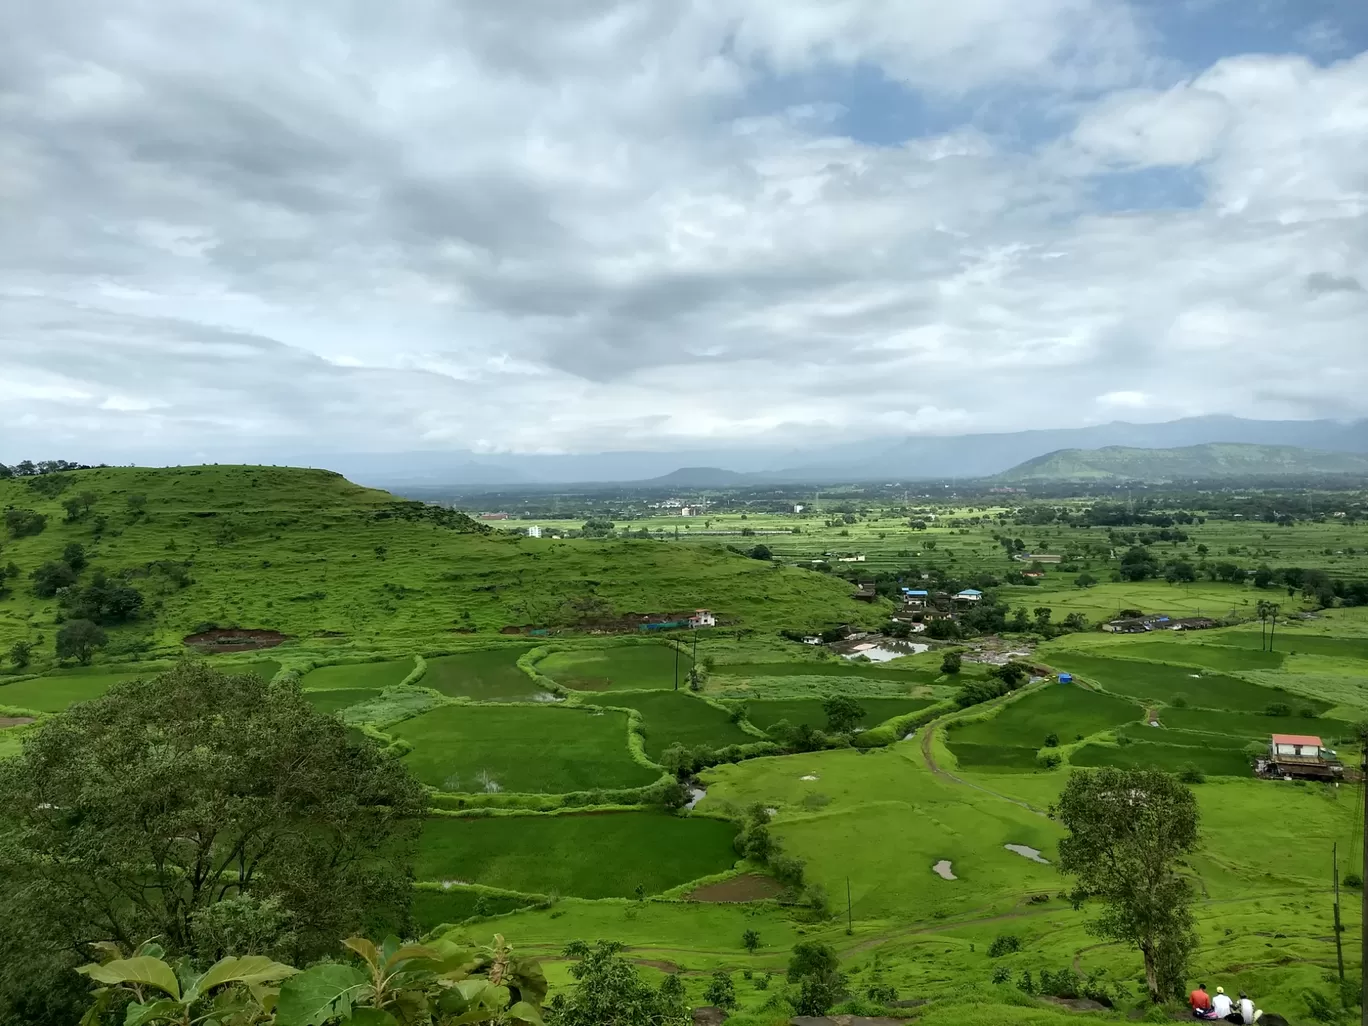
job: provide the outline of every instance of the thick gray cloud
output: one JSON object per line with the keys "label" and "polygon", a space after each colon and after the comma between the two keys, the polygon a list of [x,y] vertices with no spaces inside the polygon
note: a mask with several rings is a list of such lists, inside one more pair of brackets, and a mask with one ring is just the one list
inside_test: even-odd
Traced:
{"label": "thick gray cloud", "polygon": [[[1187,72],[1168,57],[1151,24],[1120,0],[651,0],[271,4],[55,0],[11,13],[0,39],[0,457],[212,450],[467,448],[542,451],[801,442],[915,431],[952,432],[1225,412],[1267,416],[1364,415],[1368,368],[1368,53],[1320,64],[1298,55],[1232,56]],[[820,85],[855,73],[883,80],[871,103],[926,110],[904,139],[851,130],[864,112],[810,100]],[[1032,126],[1005,137],[976,123],[975,113],[1009,96]]]}

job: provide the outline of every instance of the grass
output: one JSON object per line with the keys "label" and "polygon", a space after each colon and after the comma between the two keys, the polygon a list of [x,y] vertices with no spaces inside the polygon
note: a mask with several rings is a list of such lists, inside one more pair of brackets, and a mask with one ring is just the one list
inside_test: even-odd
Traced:
{"label": "grass", "polygon": [[1045,745],[1046,736],[1054,732],[1062,743],[1073,741],[1078,735],[1087,736],[1140,718],[1142,711],[1139,706],[1127,700],[1069,685],[1051,685],[1007,705],[994,718],[951,727],[949,737],[951,742],[1024,747]]}
{"label": "grass", "polygon": [[316,710],[331,714],[375,698],[382,692],[378,689],[355,687],[335,690],[311,690],[304,693],[305,697]]}
{"label": "grass", "polygon": [[679,743],[691,748],[704,745],[714,748],[753,742],[759,740],[731,721],[727,713],[684,691],[641,692],[623,696],[614,703],[637,709],[644,717],[645,747],[648,754],[654,759],[669,745]]}
{"label": "grass", "polygon": [[1225,672],[1278,669],[1284,664],[1285,654],[1231,646],[1223,642],[1220,635],[1202,632],[1188,635],[1185,640],[1176,640],[1172,634],[1154,640],[1132,641],[1128,638],[1108,649],[1108,654],[1120,658],[1184,665]]}
{"label": "grass", "polygon": [[453,886],[442,890],[418,888],[413,892],[412,915],[422,931],[430,931],[444,924],[455,924],[479,914],[477,904],[483,898],[486,915],[500,915],[528,907],[534,903],[530,898],[507,894],[484,894],[472,887]]}
{"label": "grass", "polygon": [[596,898],[632,896],[639,885],[648,895],[729,868],[737,858],[731,843],[736,829],[729,822],[703,817],[679,817],[657,812],[621,812],[469,818],[433,817],[425,823],[415,868],[419,880],[457,879],[517,891]]}
{"label": "grass", "polygon": [[842,659],[804,662],[754,663],[723,664],[716,667],[715,674],[733,677],[776,677],[799,676],[855,677],[879,681],[894,681],[915,684],[931,683],[939,677],[939,670],[924,666],[909,668],[868,663],[858,663]]}
{"label": "grass", "polygon": [[530,701],[539,696],[548,697],[548,693],[537,687],[530,677],[517,667],[517,660],[533,646],[527,645],[504,647],[429,658],[426,672],[420,683],[424,686],[454,697],[464,697],[480,701]]}
{"label": "grass", "polygon": [[1242,751],[1228,748],[1205,748],[1157,743],[1136,743],[1128,746],[1085,745],[1070,755],[1070,763],[1077,766],[1156,767],[1169,772],[1176,772],[1193,765],[1207,775],[1252,776],[1251,760]]}
{"label": "grass", "polygon": [[144,675],[133,673],[118,674],[68,674],[30,679],[0,686],[0,705],[42,712],[58,712],[77,702],[86,701],[99,697],[116,683]]}
{"label": "grass", "polygon": [[413,668],[413,659],[400,659],[372,662],[339,664],[320,667],[311,671],[302,678],[302,685],[306,690],[329,691],[360,689],[376,692],[386,687],[399,684]]}
{"label": "grass", "polygon": [[1146,701],[1173,705],[1178,698],[1193,707],[1255,712],[1277,703],[1311,707],[1320,712],[1330,708],[1328,703],[1301,698],[1220,673],[1206,672],[1194,667],[1127,659],[1114,659],[1078,654],[1067,659],[1054,658],[1060,666],[1096,681],[1108,691]]}
{"label": "grass", "polygon": [[[1320,655],[1368,661],[1368,639],[1336,637],[1307,633],[1307,629],[1282,625],[1276,630],[1273,641],[1276,655]],[[1243,630],[1222,632],[1212,639],[1214,643],[1224,646],[1237,647],[1244,650],[1257,649],[1264,643],[1260,630]]]}
{"label": "grass", "polygon": [[625,713],[596,713],[578,709],[535,706],[490,706],[448,705],[409,719],[390,729],[391,733],[412,743],[415,749],[404,759],[417,778],[427,785],[450,791],[485,791],[492,779],[500,790],[523,793],[559,793],[582,790],[638,787],[653,782],[659,774],[632,761],[627,746]]}
{"label": "grass", "polygon": [[680,687],[686,686],[688,672],[692,665],[691,656],[663,643],[636,643],[594,649],[553,652],[538,663],[537,669],[566,687],[578,690],[599,691],[646,689],[673,690],[677,680]]}
{"label": "grass", "polygon": [[1037,748],[1021,746],[951,742],[948,746],[955,756],[959,765],[963,767],[1017,771],[1037,768]]}
{"label": "grass", "polygon": [[[758,700],[746,702],[747,717],[752,724],[764,730],[785,719],[794,726],[805,723],[817,729],[825,729],[827,720],[822,701],[815,699],[794,699]],[[854,696],[865,713],[859,722],[862,727],[871,727],[892,718],[934,704],[928,699],[870,698]]]}

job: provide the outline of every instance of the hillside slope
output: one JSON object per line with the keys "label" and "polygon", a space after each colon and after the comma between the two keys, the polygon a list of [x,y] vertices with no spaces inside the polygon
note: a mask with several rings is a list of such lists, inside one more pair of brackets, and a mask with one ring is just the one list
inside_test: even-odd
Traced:
{"label": "hillside slope", "polygon": [[1112,446],[1096,449],[1064,449],[1031,459],[1000,475],[1000,479],[1011,482],[1113,480],[1156,481],[1242,477],[1253,478],[1347,474],[1368,474],[1368,454],[1319,452],[1291,446],[1216,443],[1169,449],[1149,449]]}
{"label": "hillside slope", "polygon": [[[824,576],[741,557],[724,549],[657,542],[531,539],[494,532],[455,511],[400,500],[386,492],[361,488],[328,471],[265,467],[208,466],[158,469],[104,468],[0,481],[0,508],[45,515],[44,529],[26,537],[0,526],[0,564],[17,567],[0,602],[0,673],[10,645],[22,639],[36,643],[35,667],[49,661],[61,611],[61,597],[38,598],[31,575],[43,563],[60,560],[68,543],[82,544],[88,563],[75,587],[85,588],[99,570],[138,589],[146,602],[139,618],[112,628],[108,655],[179,653],[183,637],[209,625],[277,630],[293,637],[329,636],[370,648],[432,649],[459,636],[493,634],[508,626],[585,626],[612,613],[659,613],[710,607],[726,620],[754,628],[798,627],[878,618],[879,611],[852,601],[848,585]],[[84,494],[90,503],[70,521],[63,504]]]}

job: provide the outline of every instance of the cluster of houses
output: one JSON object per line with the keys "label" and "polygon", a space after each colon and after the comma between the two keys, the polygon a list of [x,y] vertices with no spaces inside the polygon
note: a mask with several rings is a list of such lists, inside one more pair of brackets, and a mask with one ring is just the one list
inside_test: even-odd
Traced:
{"label": "cluster of houses", "polygon": [[1116,619],[1102,625],[1102,630],[1111,633],[1136,634],[1159,630],[1183,631],[1208,629],[1220,626],[1217,620],[1206,617],[1173,618],[1163,614],[1152,614],[1144,616]]}
{"label": "cluster of houses", "polygon": [[926,589],[918,589],[903,587],[901,591],[903,612],[922,614],[923,618],[937,619],[953,617],[956,611],[964,609],[982,600],[983,594],[980,590],[969,588],[953,594],[943,591],[932,592]]}

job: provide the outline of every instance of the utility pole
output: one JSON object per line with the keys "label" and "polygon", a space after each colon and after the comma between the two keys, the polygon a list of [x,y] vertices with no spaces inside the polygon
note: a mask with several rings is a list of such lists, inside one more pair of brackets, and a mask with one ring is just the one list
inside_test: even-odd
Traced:
{"label": "utility pole", "polygon": [[1334,924],[1338,972],[1341,985],[1345,979],[1341,936],[1342,929],[1340,913],[1338,864],[1337,857],[1337,842],[1335,842],[1332,849],[1334,892]]}
{"label": "utility pole", "polygon": [[677,644],[672,642],[672,647],[674,651],[674,690],[677,691],[679,682],[678,673],[679,648]]}
{"label": "utility pole", "polygon": [[853,917],[851,897],[851,889],[849,876],[847,878],[847,894],[848,916],[848,924],[847,935],[853,934]]}

